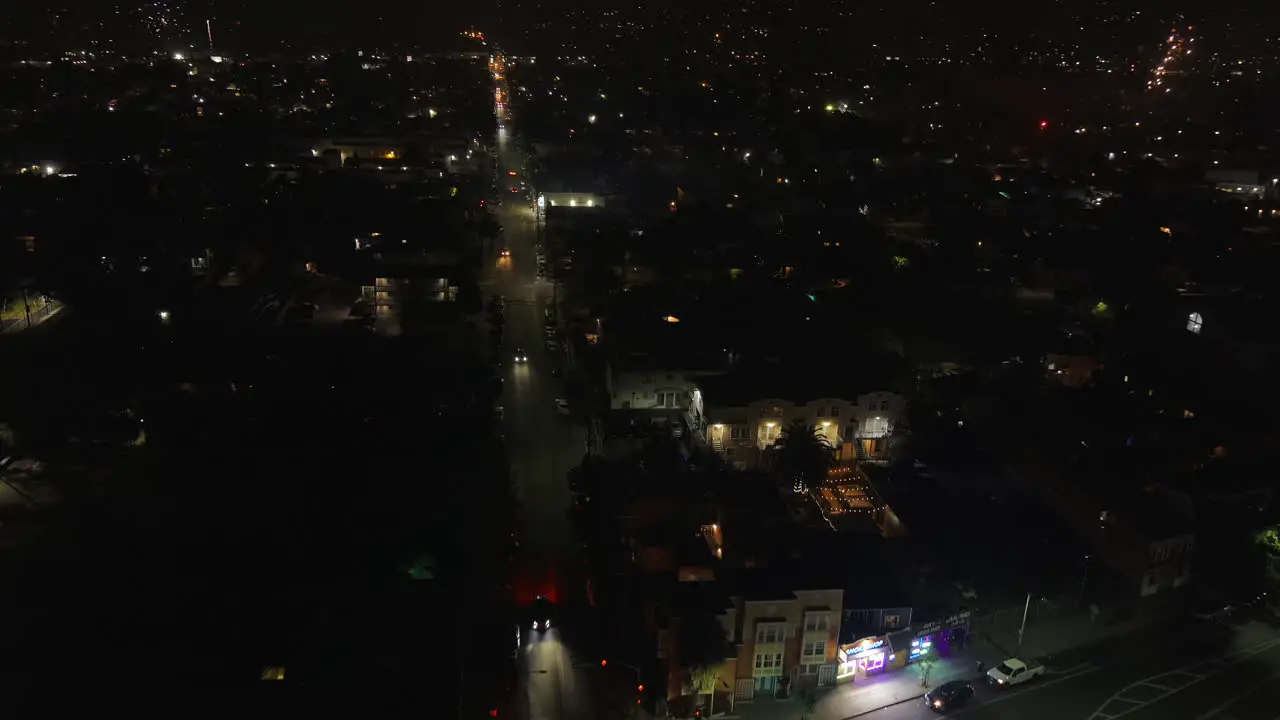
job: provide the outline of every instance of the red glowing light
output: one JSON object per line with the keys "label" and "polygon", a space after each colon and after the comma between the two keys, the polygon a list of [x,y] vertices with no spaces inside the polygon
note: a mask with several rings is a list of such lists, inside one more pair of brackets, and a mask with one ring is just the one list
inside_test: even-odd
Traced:
{"label": "red glowing light", "polygon": [[1039,127],[1042,129],[1046,129],[1048,125],[1048,122],[1043,120],[1039,123]]}
{"label": "red glowing light", "polygon": [[602,659],[600,662],[601,667],[606,667],[608,663],[607,659]]}

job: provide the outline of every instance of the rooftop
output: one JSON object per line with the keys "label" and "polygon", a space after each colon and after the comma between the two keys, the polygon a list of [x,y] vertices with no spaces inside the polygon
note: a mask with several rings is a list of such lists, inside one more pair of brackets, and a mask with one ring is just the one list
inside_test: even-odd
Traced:
{"label": "rooftop", "polygon": [[[749,600],[781,600],[793,597],[795,591],[812,590],[842,590],[845,594],[844,607],[867,608],[901,607],[907,603],[884,559],[883,540],[875,536],[846,536],[825,532],[793,533],[789,542],[780,544],[774,555],[759,567],[721,570],[718,574],[721,586],[730,594]],[[833,558],[845,558],[848,562],[832,562]]]}
{"label": "rooftop", "polygon": [[681,371],[715,373],[727,369],[729,359],[722,353],[674,350],[664,350],[657,352],[617,352],[609,362],[610,366],[614,372],[640,372]]}
{"label": "rooftop", "polygon": [[777,398],[799,403],[825,398],[852,400],[864,393],[895,389],[896,373],[888,366],[875,367],[876,363],[861,367],[851,362],[834,367],[782,368],[778,365],[739,369],[721,376],[704,378],[698,382],[708,405],[723,407],[740,407],[762,398]]}

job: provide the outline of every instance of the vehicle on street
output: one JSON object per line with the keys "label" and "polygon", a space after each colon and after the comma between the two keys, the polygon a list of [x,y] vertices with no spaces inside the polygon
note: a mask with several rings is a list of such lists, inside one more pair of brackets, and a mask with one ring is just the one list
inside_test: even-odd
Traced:
{"label": "vehicle on street", "polygon": [[543,631],[551,629],[553,620],[553,607],[551,603],[545,596],[539,595],[529,609],[532,617],[532,629],[539,631]]}
{"label": "vehicle on street", "polygon": [[995,666],[987,672],[987,679],[990,684],[1002,687],[1009,687],[1027,682],[1043,674],[1045,670],[1043,664],[1030,661],[1026,661],[1016,658],[1009,658]]}
{"label": "vehicle on street", "polygon": [[516,348],[514,355],[514,362],[517,364],[526,364],[528,361],[528,353],[522,348]]}
{"label": "vehicle on street", "polygon": [[502,248],[501,253],[501,257],[511,257],[511,252],[509,248]]}
{"label": "vehicle on street", "polygon": [[556,398],[554,402],[556,410],[559,414],[568,415],[570,410],[568,401],[563,398]]}
{"label": "vehicle on street", "polygon": [[517,170],[513,169],[509,169],[508,171],[508,175],[514,177],[518,175],[518,174]]}
{"label": "vehicle on street", "polygon": [[961,680],[954,680],[945,683],[924,694],[924,701],[928,707],[938,713],[943,713],[962,706],[974,697],[975,691],[973,685],[967,681]]}
{"label": "vehicle on street", "polygon": [[512,187],[511,190],[512,193],[519,193],[520,191],[521,190],[517,187]]}

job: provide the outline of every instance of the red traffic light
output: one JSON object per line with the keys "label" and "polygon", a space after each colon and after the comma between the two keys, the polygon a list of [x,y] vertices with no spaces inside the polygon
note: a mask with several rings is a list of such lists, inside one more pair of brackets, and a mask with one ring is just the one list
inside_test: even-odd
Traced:
{"label": "red traffic light", "polygon": [[1040,120],[1039,127],[1042,129],[1046,129],[1048,125],[1047,121],[1042,120],[1041,122]]}
{"label": "red traffic light", "polygon": [[638,684],[637,687],[637,692],[643,692],[645,688],[646,687],[642,684]]}
{"label": "red traffic light", "polygon": [[606,667],[608,663],[607,659],[602,659],[600,662],[601,667]]}

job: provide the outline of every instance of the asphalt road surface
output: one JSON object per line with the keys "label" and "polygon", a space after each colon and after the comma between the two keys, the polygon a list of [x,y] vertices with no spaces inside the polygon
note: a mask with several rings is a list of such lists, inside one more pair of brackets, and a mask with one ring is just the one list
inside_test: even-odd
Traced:
{"label": "asphalt road surface", "polygon": [[[967,720],[1117,720],[1274,720],[1280,717],[1280,633],[1265,625],[1252,624],[1232,629],[1199,625],[1130,637],[1055,663],[1062,671],[1031,682],[1027,688],[998,692],[980,685],[974,703],[947,714]],[[911,702],[862,716],[866,720],[921,720],[939,717],[920,701]]]}
{"label": "asphalt road surface", "polygon": [[[497,98],[505,98],[508,90],[505,80],[494,80],[494,94],[499,126],[494,144],[498,157],[498,192],[503,202],[492,209],[505,230],[495,242],[491,272],[485,284],[489,293],[506,297],[504,423],[519,513],[521,546],[514,588],[518,604],[530,603],[537,594],[546,596],[563,609],[581,601],[585,588],[572,571],[576,555],[568,514],[571,502],[566,473],[580,462],[586,450],[585,431],[556,409],[555,399],[563,396],[564,355],[546,347],[544,310],[552,303],[552,285],[537,275],[537,227],[532,204],[521,188],[524,165],[519,149],[509,134],[511,108]],[[539,720],[594,717],[589,696],[594,672],[591,661],[575,660],[561,628],[540,632],[524,626],[517,669],[523,688],[525,718]],[[528,362],[513,362],[517,351],[528,357]],[[498,56],[495,72],[502,75],[502,57]],[[561,368],[561,378],[552,374],[554,368]],[[511,252],[509,257],[502,257],[503,247]]]}

